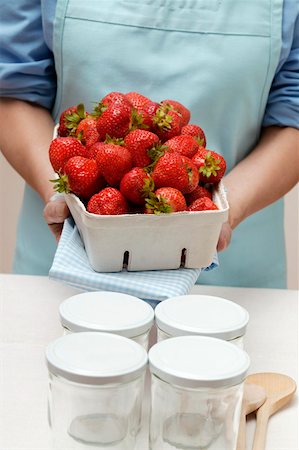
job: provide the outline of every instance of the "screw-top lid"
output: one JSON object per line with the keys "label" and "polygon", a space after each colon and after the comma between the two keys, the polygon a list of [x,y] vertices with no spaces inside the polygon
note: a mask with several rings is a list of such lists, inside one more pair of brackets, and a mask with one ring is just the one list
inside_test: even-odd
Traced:
{"label": "screw-top lid", "polygon": [[95,332],[84,332],[69,334],[61,337],[49,344],[46,350],[46,359],[48,368],[51,373],[65,378],[72,381],[84,384],[99,385],[111,383],[118,383],[130,381],[138,378],[145,369],[147,362],[147,353],[144,348],[133,340],[115,334]]}
{"label": "screw-top lid", "polygon": [[249,318],[248,312],[241,306],[229,300],[219,297],[203,295],[188,295],[184,296],[179,296],[168,299],[158,304],[155,310],[155,315],[157,326],[163,331],[171,336],[190,335],[198,335],[216,337],[226,340],[232,340],[245,334],[246,328]]}
{"label": "screw-top lid", "polygon": [[89,331],[100,331],[118,334],[130,338],[135,337],[149,330],[154,320],[154,312],[152,307],[144,301],[136,297],[121,293],[113,292],[100,291],[98,292],[88,292],[72,296],[61,303],[59,310],[62,325],[74,332]]}
{"label": "screw-top lid", "polygon": [[149,351],[149,363],[150,371],[161,379],[171,384],[183,387],[194,388],[209,388],[228,387],[242,383],[249,367],[249,358],[246,352],[242,350],[233,344],[220,339],[200,336],[180,336],[161,341],[154,345]]}

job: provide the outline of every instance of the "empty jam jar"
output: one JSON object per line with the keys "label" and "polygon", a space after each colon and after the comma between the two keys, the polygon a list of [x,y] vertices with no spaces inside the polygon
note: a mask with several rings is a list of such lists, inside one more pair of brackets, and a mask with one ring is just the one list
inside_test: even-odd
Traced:
{"label": "empty jam jar", "polygon": [[89,450],[96,449],[123,450],[132,450],[136,442],[136,436],[139,430],[145,371],[147,364],[147,353],[144,348],[132,340],[121,336],[107,333],[84,332],[65,335],[48,345],[46,352],[46,358],[49,374],[49,401],[48,406],[49,422],[52,433],[53,443],[53,448],[57,450]]}
{"label": "empty jam jar", "polygon": [[249,365],[249,357],[243,350],[228,342],[219,339],[199,336],[181,336],[164,340],[157,343],[149,350],[149,367],[151,374],[151,405],[150,428],[150,450],[171,450],[184,449],[235,450],[239,425],[244,381]]}
{"label": "empty jam jar", "polygon": [[95,292],[88,292],[72,296],[61,303],[59,309],[60,319],[66,333],[73,332],[92,331],[107,332],[124,336],[132,339],[141,345],[147,350],[148,346],[149,333],[154,320],[154,310],[148,303],[136,297],[121,293],[101,291]]}
{"label": "empty jam jar", "polygon": [[243,307],[229,300],[219,297],[204,295],[188,295],[184,296],[179,296],[168,299],[158,304],[155,310],[155,318],[157,326],[157,340],[160,341],[170,337],[189,335],[198,335],[210,337],[214,337],[228,341],[242,348],[244,345],[243,339],[249,319],[249,314]]}

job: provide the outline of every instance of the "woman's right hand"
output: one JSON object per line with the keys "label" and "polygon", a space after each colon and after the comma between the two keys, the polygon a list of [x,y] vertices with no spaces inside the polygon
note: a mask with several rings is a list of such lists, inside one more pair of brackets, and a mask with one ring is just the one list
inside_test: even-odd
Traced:
{"label": "woman's right hand", "polygon": [[70,216],[70,212],[68,207],[63,197],[59,194],[55,194],[46,205],[44,209],[43,216],[51,231],[55,236],[57,243],[59,240],[62,232],[63,224],[65,219]]}

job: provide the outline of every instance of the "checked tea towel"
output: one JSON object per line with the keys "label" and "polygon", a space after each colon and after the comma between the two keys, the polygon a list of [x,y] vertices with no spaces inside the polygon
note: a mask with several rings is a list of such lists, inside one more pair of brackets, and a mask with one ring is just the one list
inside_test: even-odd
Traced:
{"label": "checked tea towel", "polygon": [[[131,272],[125,271],[113,273],[102,273],[96,272],[91,268],[85,251],[84,246],[76,226],[71,218],[65,220],[63,230],[49,275],[50,279],[60,280],[70,285],[86,291],[102,291],[100,290],[120,292],[135,296],[154,304],[171,297],[175,296],[188,294],[195,283],[202,269],[185,269]],[[211,270],[218,265],[218,260],[216,255],[211,265],[203,270]]]}

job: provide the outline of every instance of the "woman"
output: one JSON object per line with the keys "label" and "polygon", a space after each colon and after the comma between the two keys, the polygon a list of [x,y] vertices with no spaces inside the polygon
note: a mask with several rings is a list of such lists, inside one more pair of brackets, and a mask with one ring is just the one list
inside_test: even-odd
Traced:
{"label": "woman", "polygon": [[[53,192],[49,180],[53,175],[48,159],[48,148],[54,125],[63,109],[82,101],[88,108],[110,91],[137,91],[157,101],[167,98],[178,100],[190,108],[193,123],[197,123],[206,131],[208,148],[224,154],[228,168],[225,179],[230,207],[229,221],[223,228],[219,241],[220,267],[216,270],[200,276],[199,282],[210,284],[286,288],[286,276],[283,229],[283,196],[298,182],[298,62],[299,58],[298,3],[291,0],[234,1],[189,0],[181,1],[112,0],[103,2],[68,0],[26,2],[20,0],[18,10],[5,2],[1,6],[4,25],[2,73],[2,100],[0,116],[3,128],[0,146],[7,159],[27,182],[19,226],[14,271],[21,273],[47,274],[55,251],[55,243],[47,229],[46,221],[57,236],[68,212],[64,202],[50,202]],[[228,247],[233,229],[233,239]]]}

